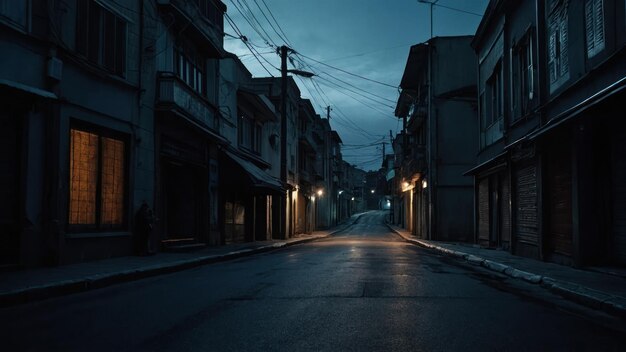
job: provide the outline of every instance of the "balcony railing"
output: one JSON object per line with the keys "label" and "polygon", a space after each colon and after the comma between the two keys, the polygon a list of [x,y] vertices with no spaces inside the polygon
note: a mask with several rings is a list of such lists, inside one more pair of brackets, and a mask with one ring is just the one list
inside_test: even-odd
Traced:
{"label": "balcony railing", "polygon": [[186,0],[157,0],[158,4],[182,20],[182,23],[189,26],[195,30],[200,36],[209,41],[218,52],[223,48],[223,17],[226,6],[219,0],[196,0],[192,1]]}
{"label": "balcony railing", "polygon": [[215,107],[207,100],[172,73],[160,73],[158,79],[158,98],[157,105],[160,109],[171,110],[176,110],[192,119],[195,122],[214,131],[219,131],[219,118]]}

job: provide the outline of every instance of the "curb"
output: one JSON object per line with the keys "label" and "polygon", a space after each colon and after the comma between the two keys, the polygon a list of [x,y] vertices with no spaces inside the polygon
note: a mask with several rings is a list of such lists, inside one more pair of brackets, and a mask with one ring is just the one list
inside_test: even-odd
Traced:
{"label": "curb", "polygon": [[338,226],[335,230],[325,235],[286,242],[280,242],[256,248],[252,248],[231,252],[225,254],[205,256],[172,262],[165,264],[159,264],[141,268],[106,274],[96,274],[80,279],[68,280],[0,293],[0,308],[12,306],[70,294],[82,292],[105,287],[120,283],[124,283],[155,276],[177,272],[208,264],[226,261],[263,253],[279,249],[323,239],[342,231],[356,223],[362,215],[358,215],[353,222]]}
{"label": "curb", "polygon": [[416,245],[442,253],[451,257],[462,259],[471,264],[484,267],[489,270],[503,274],[516,279],[520,279],[533,284],[537,284],[544,288],[565,298],[588,307],[604,311],[604,312],[624,318],[626,318],[626,299],[621,297],[612,295],[583,286],[567,282],[557,280],[549,277],[517,269],[511,266],[500,263],[474,255],[452,250],[430,243],[417,239],[407,238],[389,224],[385,223],[389,229],[401,237],[405,241]]}

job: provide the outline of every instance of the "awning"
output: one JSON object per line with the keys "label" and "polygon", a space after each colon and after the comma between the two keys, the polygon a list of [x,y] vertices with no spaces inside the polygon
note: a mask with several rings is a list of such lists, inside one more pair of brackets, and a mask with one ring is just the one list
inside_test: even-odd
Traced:
{"label": "awning", "polygon": [[507,152],[503,152],[486,161],[463,173],[463,176],[473,175],[488,169],[495,170],[505,166],[506,162],[505,160],[500,163],[494,163],[507,154]]}
{"label": "awning", "polygon": [[39,96],[45,98],[57,100],[58,99],[57,95],[49,91],[20,83],[4,79],[0,79],[0,86],[5,86],[14,89],[19,90],[23,92]]}
{"label": "awning", "polygon": [[246,176],[250,184],[241,186],[247,186],[253,189],[262,190],[266,190],[274,192],[283,193],[285,192],[281,182],[264,171],[251,162],[240,157],[231,151],[223,150],[224,154],[231,160],[232,160],[236,167],[240,168]]}
{"label": "awning", "polygon": [[543,126],[538,130],[528,136],[531,141],[551,131],[569,121],[570,121],[581,113],[603,101],[626,88],[626,77],[623,77],[609,86],[599,91],[583,101],[551,119]]}
{"label": "awning", "polygon": [[277,117],[275,108],[273,104],[266,96],[258,94],[251,90],[249,90],[243,87],[239,87],[237,91],[238,99],[244,100],[253,107],[256,112],[258,112],[257,118],[262,121],[277,121]]}

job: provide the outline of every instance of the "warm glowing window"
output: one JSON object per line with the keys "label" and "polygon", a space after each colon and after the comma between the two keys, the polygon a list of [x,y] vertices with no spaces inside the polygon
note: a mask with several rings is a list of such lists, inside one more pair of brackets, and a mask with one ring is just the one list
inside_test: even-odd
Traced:
{"label": "warm glowing window", "polygon": [[69,225],[86,225],[96,229],[119,227],[124,224],[125,194],[125,142],[111,137],[106,137],[96,133],[72,129],[70,145],[70,178]]}

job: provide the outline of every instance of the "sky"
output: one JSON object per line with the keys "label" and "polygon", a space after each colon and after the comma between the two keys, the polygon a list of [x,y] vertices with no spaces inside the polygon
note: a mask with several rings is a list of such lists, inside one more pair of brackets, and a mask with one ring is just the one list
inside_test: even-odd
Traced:
{"label": "sky", "polygon": [[[383,150],[390,155],[390,130],[394,137],[401,129],[401,121],[393,115],[399,92],[398,87],[405,68],[410,46],[428,40],[430,36],[430,5],[413,0],[223,0],[227,7],[224,48],[239,56],[254,77],[280,76],[280,60],[275,48],[284,44],[295,50],[287,67],[304,70],[316,74],[311,78],[295,77],[303,98],[311,100],[318,114],[325,118],[327,114],[326,106],[331,106],[330,119],[331,127],[338,132],[343,141],[342,152],[344,160],[364,170],[378,170],[381,166]],[[433,36],[473,35],[489,0],[439,0],[433,8]],[[242,34],[247,38],[247,45],[239,38]],[[235,26],[230,25],[231,19]]]}

